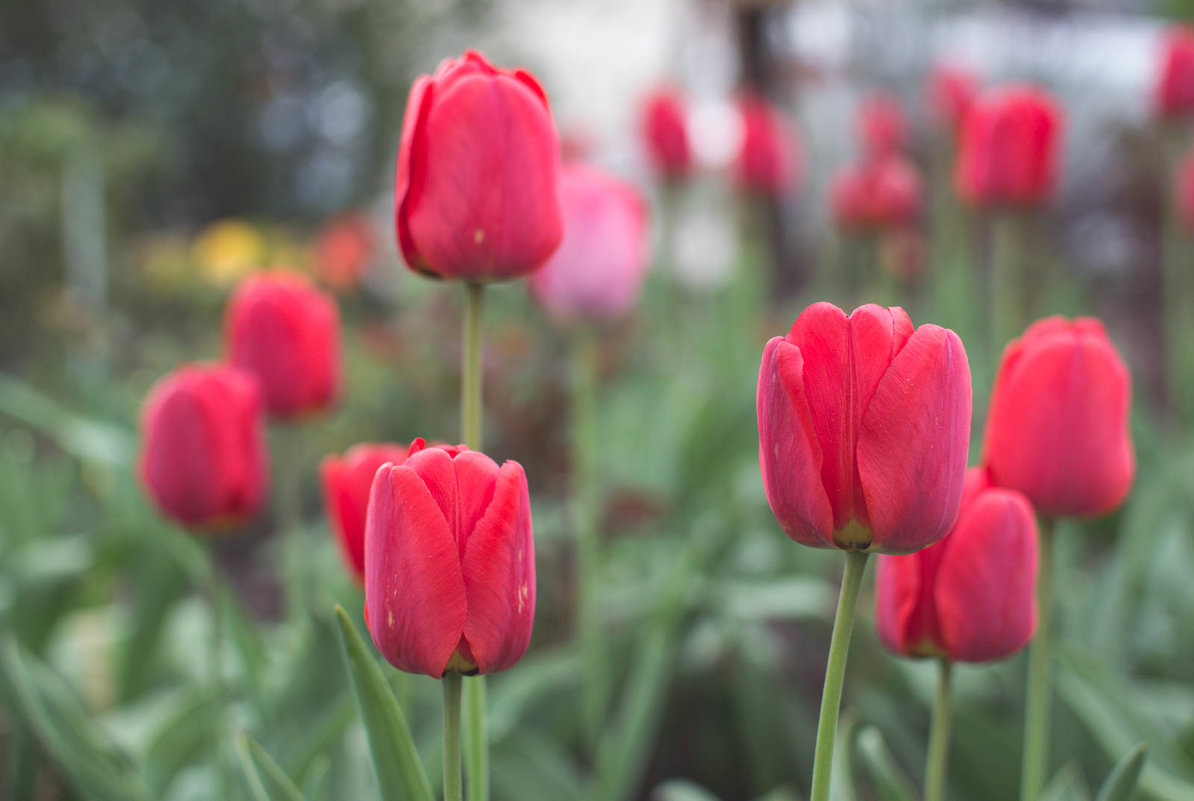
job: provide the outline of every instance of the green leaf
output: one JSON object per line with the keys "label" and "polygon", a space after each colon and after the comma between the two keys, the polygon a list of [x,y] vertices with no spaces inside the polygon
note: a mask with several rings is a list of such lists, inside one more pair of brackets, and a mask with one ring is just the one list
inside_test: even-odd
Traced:
{"label": "green leaf", "polygon": [[690,781],[678,779],[673,779],[656,786],[651,795],[652,801],[719,801],[718,797],[704,788]]}
{"label": "green leaf", "polygon": [[883,801],[917,801],[918,795],[911,782],[896,763],[881,734],[874,726],[868,726],[859,733],[858,740],[858,747],[863,763],[875,784],[876,791]]}
{"label": "green leaf", "polygon": [[304,801],[302,794],[287,775],[258,743],[246,734],[242,733],[236,740],[236,749],[241,768],[256,801]]}
{"label": "green leaf", "polygon": [[1039,801],[1088,801],[1089,795],[1081,782],[1081,778],[1077,767],[1072,763],[1068,763],[1058,771],[1042,792]]}
{"label": "green leaf", "polygon": [[1147,743],[1141,743],[1121,759],[1107,776],[1096,797],[1095,801],[1128,801],[1132,798],[1146,760],[1148,747]]}
{"label": "green leaf", "polygon": [[365,728],[382,797],[390,801],[405,799],[412,801],[434,801],[431,789],[402,711],[387,684],[381,669],[343,608],[337,604],[335,609],[345,657]]}

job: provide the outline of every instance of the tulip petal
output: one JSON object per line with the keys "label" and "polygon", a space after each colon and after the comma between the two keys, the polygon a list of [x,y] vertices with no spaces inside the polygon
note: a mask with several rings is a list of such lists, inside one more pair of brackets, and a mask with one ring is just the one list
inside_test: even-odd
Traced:
{"label": "tulip petal", "polygon": [[934,601],[933,592],[939,567],[951,542],[948,537],[940,542],[912,554],[904,555],[880,555],[876,571],[876,624],[880,638],[887,647],[895,652],[913,656],[932,656],[942,652],[939,618]]}
{"label": "tulip petal", "polygon": [[[390,663],[405,671],[440,677],[458,644],[467,616],[467,601],[458,547],[438,499],[434,497],[424,477],[406,464],[378,472],[373,485],[366,528],[366,602],[370,611],[369,628],[376,646]],[[434,462],[426,472],[441,477]]]}
{"label": "tulip petal", "polygon": [[874,536],[872,549],[887,553],[907,553],[924,547],[944,537],[957,516],[967,460],[971,411],[971,382],[967,358],[961,342],[953,332],[934,325],[923,325],[913,333],[881,380],[863,416],[858,441],[858,471]]}
{"label": "tulip petal", "polygon": [[531,637],[536,595],[534,553],[529,495],[524,471],[517,462],[506,462],[499,471],[491,504],[468,538],[462,568],[468,603],[467,619],[464,625],[464,636],[481,673],[508,669],[525,654]]}
{"label": "tulip petal", "polygon": [[434,273],[428,272],[419,257],[407,220],[411,199],[421,194],[426,170],[425,119],[431,103],[434,83],[429,76],[419,76],[412,86],[405,111],[395,179],[395,224],[400,248],[407,265],[413,269],[433,277]]}
{"label": "tulip petal", "polygon": [[757,388],[757,410],[760,444],[760,463],[766,496],[774,514],[788,536],[797,542],[817,547],[833,547],[833,511],[822,483],[822,452],[818,443],[803,379],[804,362],[800,349],[777,336],[769,342],[764,351]]}

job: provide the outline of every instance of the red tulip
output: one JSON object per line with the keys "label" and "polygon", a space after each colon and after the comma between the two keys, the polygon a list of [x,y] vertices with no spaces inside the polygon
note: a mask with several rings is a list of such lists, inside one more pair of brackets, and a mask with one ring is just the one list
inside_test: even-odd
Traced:
{"label": "red tulip", "polygon": [[739,111],[742,123],[742,140],[734,166],[736,181],[742,189],[761,195],[776,197],[786,194],[798,180],[800,167],[797,137],[781,112],[766,100],[756,95],[746,95],[739,99]]}
{"label": "red tulip", "polygon": [[256,375],[262,385],[267,410],[273,416],[286,419],[324,410],[335,402],[340,385],[339,314],[335,302],[300,275],[284,269],[252,275],[238,286],[228,306],[225,321],[226,353],[230,362]]}
{"label": "red tulip", "polygon": [[1194,230],[1194,150],[1185,156],[1178,165],[1175,175],[1176,184],[1174,188],[1177,214],[1181,222],[1187,229]]}
{"label": "red tulip", "polygon": [[314,244],[314,262],[316,271],[321,282],[332,289],[342,292],[356,288],[365,276],[374,250],[374,240],[372,228],[365,217],[354,214],[346,214],[331,221],[321,228]]}
{"label": "red tulip", "polygon": [[1164,118],[1172,118],[1194,114],[1194,28],[1187,26],[1178,26],[1169,31],[1164,42],[1160,71],[1155,86],[1155,105],[1158,115]]}
{"label": "red tulip", "polygon": [[911,555],[879,557],[876,584],[876,624],[881,641],[894,652],[913,657],[943,657],[955,661],[980,662],[1006,658],[1024,647],[1035,633],[1037,614],[1035,584],[1037,569],[1037,530],[1032,508],[1020,492],[993,487],[981,467],[968,470],[958,517],[953,529],[942,541]]}
{"label": "red tulip", "polygon": [[914,220],[920,211],[923,192],[921,179],[915,165],[902,156],[893,155],[864,163],[857,167],[840,169],[833,177],[830,186],[830,199],[835,221],[845,230],[880,230],[906,226]]}
{"label": "red tulip", "polygon": [[960,130],[966,115],[974,102],[978,92],[978,82],[975,76],[962,68],[946,64],[939,64],[930,75],[927,93],[930,106],[937,121],[955,133]]}
{"label": "red tulip", "polygon": [[261,393],[257,381],[249,374],[231,366],[186,364],[159,380],[148,393],[141,414],[140,480],[161,511],[183,525],[195,529],[223,528],[244,521],[256,512],[266,491],[268,468],[262,421],[263,417]]}
{"label": "red tulip", "polygon": [[645,204],[635,188],[593,168],[581,165],[567,165],[562,172],[560,193],[564,210],[565,232],[561,246],[543,268],[529,277],[529,284],[534,296],[553,318],[562,321],[587,320],[596,321],[616,319],[626,313],[635,302],[650,259]]}
{"label": "red tulip", "polygon": [[874,93],[865,99],[859,111],[859,133],[865,159],[876,159],[891,156],[902,152],[906,146],[907,124],[903,110],[898,99],[892,95],[885,93]]}
{"label": "red tulip", "polygon": [[364,548],[366,516],[371,487],[378,469],[385,463],[402,464],[409,455],[425,448],[425,441],[417,439],[408,446],[366,443],[352,447],[343,456],[327,455],[320,466],[326,512],[329,523],[334,532],[347,568],[360,584],[364,583]]}
{"label": "red tulip", "polygon": [[967,202],[982,206],[1031,206],[1043,202],[1053,190],[1057,175],[1063,115],[1051,97],[1039,90],[1027,87],[1013,87],[991,92],[981,97],[967,115],[963,127],[955,175],[956,191]]}
{"label": "red tulip", "polygon": [[795,541],[812,546],[904,553],[920,549],[943,537],[957,516],[968,449],[971,409],[970,373],[964,347],[955,333],[931,324],[915,329],[904,309],[864,305],[849,316],[830,303],[816,303],[804,310],[785,337],[773,338],[766,346],[759,375],[757,397],[761,467],[767,499],[783,530]]}
{"label": "red tulip", "polygon": [[1128,428],[1130,401],[1130,375],[1099,320],[1081,317],[1072,321],[1056,316],[1037,321],[1005,349],[992,393],[984,442],[983,460],[995,484],[1024,492],[1037,511],[1045,515],[1090,516],[1106,513],[1120,505],[1131,488],[1135,471],[1134,451]]}
{"label": "red tulip", "polygon": [[693,171],[694,163],[687,127],[684,99],[678,91],[669,87],[662,87],[647,97],[642,107],[640,123],[641,133],[648,159],[655,172],[666,180],[676,180],[686,177]]}
{"label": "red tulip", "polygon": [[374,481],[368,509],[365,540],[365,588],[369,628],[376,646],[390,663],[405,671],[440,677],[446,672],[487,673],[509,668],[523,656],[530,641],[535,603],[535,572],[530,505],[525,474],[518,462],[508,461],[499,468],[489,457],[461,446],[450,449],[431,447],[413,454],[401,465],[382,466]]}
{"label": "red tulip", "polygon": [[433,277],[471,281],[513,279],[538,269],[557,247],[562,236],[562,220],[556,189],[560,153],[557,135],[544,90],[529,72],[494,68],[480,54],[470,51],[461,58],[444,60],[433,76],[422,76],[414,82],[407,104],[397,165],[395,194],[397,238],[405,260],[413,270]]}

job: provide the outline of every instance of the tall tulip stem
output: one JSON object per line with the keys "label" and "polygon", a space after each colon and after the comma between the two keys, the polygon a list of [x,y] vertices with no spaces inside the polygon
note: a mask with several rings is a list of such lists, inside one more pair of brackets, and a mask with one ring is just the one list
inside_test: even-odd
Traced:
{"label": "tall tulip stem", "polygon": [[833,628],[820,710],[814,757],[812,785],[810,801],[828,801],[834,751],[845,670],[857,603],[868,555],[865,551],[846,551],[846,561]]}
{"label": "tall tulip stem", "polygon": [[993,364],[997,362],[1004,347],[1022,328],[1023,313],[1021,309],[1022,297],[1020,289],[1023,278],[1023,228],[1021,219],[1011,213],[1000,213],[992,219],[990,315],[990,345]]}
{"label": "tall tulip stem", "polygon": [[936,698],[934,705],[926,765],[925,784],[925,801],[943,801],[945,797],[945,790],[948,756],[951,710],[951,698],[950,691],[952,662],[947,658],[942,658],[939,663],[939,674]]}
{"label": "tall tulip stem", "polygon": [[1048,744],[1051,696],[1050,673],[1052,619],[1053,519],[1043,516],[1040,526],[1040,546],[1037,582],[1038,606],[1038,627],[1030,649],[1023,749],[1021,801],[1038,801],[1043,790],[1048,766]]}
{"label": "tall tulip stem", "polygon": [[306,549],[301,541],[303,446],[303,431],[299,423],[283,425],[277,433],[280,440],[281,455],[278,461],[278,482],[276,500],[277,524],[283,551],[284,588],[286,592],[286,607],[290,621],[305,620],[306,592]]}
{"label": "tall tulip stem", "polygon": [[461,702],[462,678],[460,674],[450,671],[443,678],[444,734],[443,747],[443,779],[444,801],[462,801],[461,736]]}
{"label": "tall tulip stem", "polygon": [[[461,396],[462,438],[467,447],[477,450],[482,449],[482,344],[481,327],[483,311],[484,284],[467,282],[465,310],[463,324],[463,356]],[[467,679],[464,689],[467,731],[465,757],[470,801],[488,801],[488,748],[485,733],[485,677],[478,676]]]}
{"label": "tall tulip stem", "polygon": [[227,695],[223,677],[223,655],[224,623],[222,611],[219,566],[214,544],[208,549],[208,573],[206,577],[205,587],[211,620],[210,629],[209,677],[211,682],[214,701],[213,710],[214,757],[220,792],[220,797],[224,797],[228,789],[224,755]]}

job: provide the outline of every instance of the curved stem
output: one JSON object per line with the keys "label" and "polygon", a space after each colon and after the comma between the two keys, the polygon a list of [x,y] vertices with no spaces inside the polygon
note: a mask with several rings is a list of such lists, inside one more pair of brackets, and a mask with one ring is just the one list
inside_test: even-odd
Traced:
{"label": "curved stem", "polygon": [[942,801],[945,797],[945,782],[947,770],[951,709],[950,688],[951,670],[952,664],[948,658],[942,658],[939,663],[939,678],[930,733],[925,780],[925,801]]}
{"label": "curved stem", "polygon": [[1038,628],[1030,649],[1022,768],[1021,801],[1037,801],[1043,791],[1048,765],[1048,742],[1051,694],[1050,675],[1052,612],[1052,573],[1053,519],[1046,517],[1041,519],[1039,561],[1037,584],[1038,608]]}
{"label": "curved stem", "polygon": [[462,678],[459,673],[449,672],[443,678],[444,739],[443,744],[443,785],[445,801],[463,801],[461,762],[461,698]]}
{"label": "curved stem", "polygon": [[846,563],[833,627],[818,724],[810,801],[828,801],[834,749],[845,669],[859,592],[868,557],[866,551],[846,551]]}

